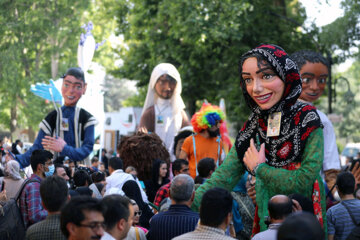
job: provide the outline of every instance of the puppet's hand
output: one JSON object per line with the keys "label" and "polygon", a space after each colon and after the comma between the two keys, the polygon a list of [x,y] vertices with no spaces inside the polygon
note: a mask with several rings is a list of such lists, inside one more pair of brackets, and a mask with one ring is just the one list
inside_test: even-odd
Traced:
{"label": "puppet's hand", "polygon": [[247,167],[250,171],[253,171],[256,166],[260,164],[265,162],[265,143],[261,144],[260,152],[259,150],[258,152],[255,146],[254,141],[252,138],[250,141],[250,146],[245,153],[244,156],[243,160]]}
{"label": "puppet's hand", "polygon": [[138,129],[138,132],[147,133],[148,133],[148,131],[146,127],[142,127]]}
{"label": "puppet's hand", "polygon": [[35,83],[37,84],[31,86],[30,90],[36,95],[47,100],[52,101],[52,98],[50,92],[50,88],[55,102],[59,104],[62,104],[62,97],[60,93],[57,88],[56,88],[53,80],[51,78],[50,80],[50,84],[39,83]]}
{"label": "puppet's hand", "polygon": [[58,137],[57,138],[49,136],[44,136],[46,137],[42,139],[42,144],[45,149],[48,149],[57,152],[62,152],[63,149],[66,144],[66,143],[62,138]]}

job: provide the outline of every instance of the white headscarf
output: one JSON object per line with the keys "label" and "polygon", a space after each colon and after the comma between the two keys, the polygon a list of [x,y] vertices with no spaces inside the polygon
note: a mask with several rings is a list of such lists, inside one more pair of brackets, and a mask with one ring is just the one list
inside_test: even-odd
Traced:
{"label": "white headscarf", "polygon": [[17,180],[21,179],[21,177],[19,171],[20,170],[20,166],[18,162],[14,160],[11,160],[6,163],[6,164],[4,172],[5,172],[5,176],[7,176],[15,180]]}
{"label": "white headscarf", "polygon": [[168,63],[159,63],[153,70],[151,76],[147,94],[142,114],[146,111],[145,110],[154,105],[158,97],[154,89],[157,81],[159,77],[165,74],[169,75],[177,81],[177,83],[172,96],[170,100],[172,107],[173,114],[174,116],[180,111],[185,108],[185,105],[180,95],[182,90],[181,79],[179,72],[177,70],[172,64]]}

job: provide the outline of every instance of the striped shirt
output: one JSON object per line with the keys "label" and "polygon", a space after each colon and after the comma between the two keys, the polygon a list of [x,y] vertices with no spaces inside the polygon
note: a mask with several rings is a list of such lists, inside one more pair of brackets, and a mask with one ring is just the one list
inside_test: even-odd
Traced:
{"label": "striped shirt", "polygon": [[158,213],[157,215],[154,215],[150,221],[150,228],[146,238],[149,240],[169,240],[175,237],[194,230],[198,222],[199,218],[199,214],[191,210],[188,206],[175,204],[176,205],[171,205],[168,211]]}
{"label": "striped shirt", "polygon": [[352,199],[348,200],[344,200],[342,204],[338,204],[328,209],[327,213],[328,235],[334,235],[334,239],[346,239],[347,237],[355,226],[350,215],[347,210],[343,205],[344,203],[349,208],[355,219],[358,225],[360,222],[360,200],[356,199]]}
{"label": "striped shirt", "polygon": [[195,230],[195,231],[184,234],[173,239],[174,240],[194,240],[192,239],[201,240],[229,240],[234,239],[234,238],[225,235],[225,231],[221,229],[199,224]]}

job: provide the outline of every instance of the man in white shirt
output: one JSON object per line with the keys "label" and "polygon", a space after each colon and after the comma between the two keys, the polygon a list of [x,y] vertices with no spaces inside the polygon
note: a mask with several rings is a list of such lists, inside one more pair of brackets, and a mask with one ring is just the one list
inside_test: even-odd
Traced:
{"label": "man in white shirt", "polygon": [[125,239],[132,224],[134,215],[134,211],[132,205],[130,201],[127,197],[118,195],[111,195],[104,198],[102,202],[105,207],[104,216],[105,230],[104,234],[100,240],[120,240]]}
{"label": "man in white shirt", "polygon": [[134,178],[131,174],[125,173],[123,170],[123,164],[122,160],[118,157],[113,157],[109,159],[108,168],[110,175],[110,176],[106,178],[106,183],[107,181],[105,196],[113,194],[116,194],[125,195],[123,191],[122,190],[124,183],[130,180],[136,181],[140,189],[143,200],[146,203],[148,203],[147,195],[146,194],[143,190],[138,180]]}

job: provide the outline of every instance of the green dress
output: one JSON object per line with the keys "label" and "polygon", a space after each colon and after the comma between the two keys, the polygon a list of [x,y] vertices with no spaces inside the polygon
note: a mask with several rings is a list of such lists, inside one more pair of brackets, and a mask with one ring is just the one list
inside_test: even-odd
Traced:
{"label": "green dress", "polygon": [[[320,174],[320,170],[322,166],[323,158],[323,130],[318,128],[310,134],[307,140],[302,157],[301,167],[296,170],[288,170],[280,168],[275,168],[265,164],[260,164],[256,172],[256,200],[258,207],[258,213],[260,220],[260,231],[266,230],[267,228],[264,222],[264,217],[268,215],[267,205],[270,198],[275,195],[280,194],[288,195],[294,193],[299,193],[311,199],[312,195],[314,182],[318,180],[320,191],[322,214],[325,234],[327,233],[326,212],[326,203],[324,187]],[[237,183],[245,171],[245,167],[242,162],[238,159],[237,155],[236,148],[233,146],[222,165],[213,173],[210,179],[206,181],[203,185],[196,190],[195,198],[192,206],[193,210],[198,211],[203,194],[209,189],[216,187],[224,188],[231,191]]]}

